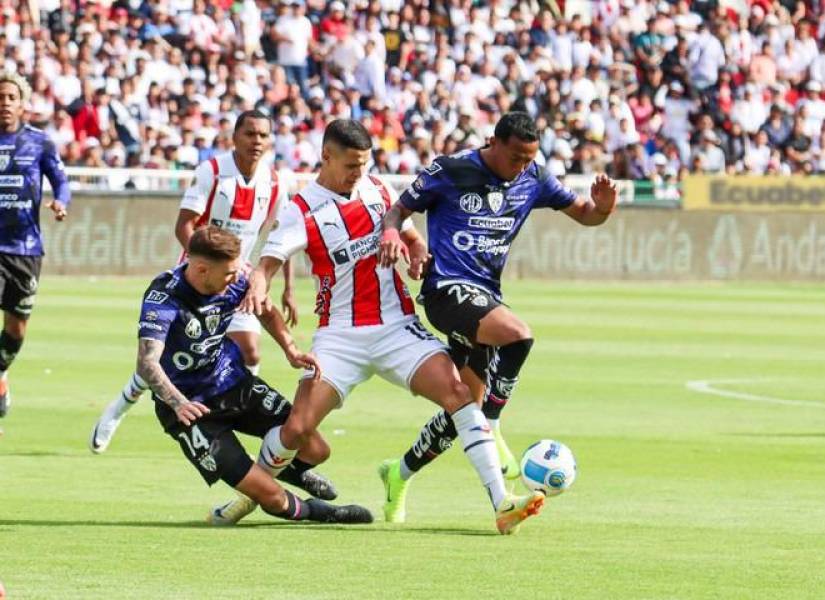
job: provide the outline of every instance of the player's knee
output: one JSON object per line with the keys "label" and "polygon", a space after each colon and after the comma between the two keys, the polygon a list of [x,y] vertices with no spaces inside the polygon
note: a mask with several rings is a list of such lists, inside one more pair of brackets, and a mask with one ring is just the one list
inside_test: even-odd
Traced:
{"label": "player's knee", "polygon": [[448,413],[452,413],[469,403],[473,401],[470,388],[459,380],[456,379],[451,382],[441,405]]}
{"label": "player's knee", "polygon": [[242,352],[244,362],[246,366],[251,367],[257,366],[261,360],[261,354],[257,346],[245,348]]}
{"label": "player's knee", "polygon": [[312,437],[316,431],[310,424],[304,421],[296,419],[289,419],[282,429],[281,438],[284,444],[290,448],[301,448],[309,445]]}
{"label": "player's knee", "polygon": [[532,339],[532,333],[528,325],[521,320],[515,319],[503,325],[500,332],[501,342],[499,345],[504,345]]}

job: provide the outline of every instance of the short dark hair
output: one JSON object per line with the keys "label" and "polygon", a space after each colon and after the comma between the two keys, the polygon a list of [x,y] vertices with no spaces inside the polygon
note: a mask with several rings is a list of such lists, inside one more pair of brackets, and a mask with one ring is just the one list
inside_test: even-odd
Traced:
{"label": "short dark hair", "polygon": [[241,248],[240,238],[228,231],[219,228],[213,225],[209,225],[198,229],[193,233],[189,241],[188,255],[216,261],[233,260],[237,259],[240,254]]}
{"label": "short dark hair", "polygon": [[237,133],[248,119],[262,119],[267,120],[270,124],[270,130],[272,127],[270,117],[258,109],[243,111],[237,119],[235,125],[233,133]]}
{"label": "short dark hair", "polygon": [[515,111],[504,114],[496,125],[494,132],[494,136],[501,141],[506,142],[513,136],[525,142],[535,142],[539,140],[539,135],[534,121],[530,115],[524,112]]}
{"label": "short dark hair", "polygon": [[324,133],[323,140],[323,146],[331,142],[348,149],[367,150],[372,150],[372,140],[368,131],[361,122],[351,119],[336,119],[329,123]]}

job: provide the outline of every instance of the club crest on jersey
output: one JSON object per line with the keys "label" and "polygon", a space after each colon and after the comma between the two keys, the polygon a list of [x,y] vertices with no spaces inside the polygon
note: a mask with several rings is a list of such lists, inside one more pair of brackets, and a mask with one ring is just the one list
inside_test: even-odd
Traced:
{"label": "club crest on jersey", "polygon": [[214,334],[217,328],[220,323],[220,314],[212,314],[206,316],[205,321],[207,329],[210,334]]}
{"label": "club crest on jersey", "polygon": [[0,170],[5,170],[8,166],[10,162],[11,157],[7,154],[0,154]]}
{"label": "club crest on jersey", "polygon": [[188,323],[185,328],[185,332],[188,337],[192,339],[199,339],[202,333],[202,328],[199,321],[193,317]]}
{"label": "club crest on jersey", "polygon": [[481,210],[483,203],[483,199],[479,194],[473,193],[469,193],[461,196],[459,201],[461,209],[465,212],[471,214],[475,214]]}
{"label": "club crest on jersey", "polygon": [[492,212],[496,213],[500,210],[504,200],[504,194],[499,191],[492,191],[487,194],[487,202]]}
{"label": "club crest on jersey", "polygon": [[199,462],[202,468],[207,471],[212,472],[217,471],[217,466],[216,461],[211,454],[207,454],[201,458]]}
{"label": "club crest on jersey", "polygon": [[385,212],[385,206],[383,202],[376,203],[372,203],[366,204],[369,210],[375,213],[379,216],[383,216]]}

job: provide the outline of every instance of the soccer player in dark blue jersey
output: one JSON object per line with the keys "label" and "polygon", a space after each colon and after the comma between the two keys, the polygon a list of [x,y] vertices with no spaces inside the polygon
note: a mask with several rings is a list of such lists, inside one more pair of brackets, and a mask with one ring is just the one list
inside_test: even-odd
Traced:
{"label": "soccer player in dark blue jersey", "polygon": [[[209,522],[218,525],[233,524],[260,505],[265,512],[285,519],[348,523],[365,523],[373,521],[369,511],[359,506],[333,506],[319,499],[302,500],[276,483],[268,466],[273,461],[263,446],[257,464],[250,458],[236,436],[236,431],[266,439],[286,421],[291,409],[288,400],[246,369],[239,346],[226,335],[228,327],[248,288],[248,282],[239,272],[240,239],[233,234],[212,225],[196,231],[189,240],[189,261],[157,277],[144,294],[140,319],[137,371],[151,389],[157,417],[167,433],[179,443],[184,454],[210,486],[220,479],[237,490],[239,498],[210,511]],[[315,357],[298,351],[278,310],[268,305],[259,318],[264,329],[279,343],[292,367],[314,369],[320,378]],[[308,464],[318,464],[328,458],[329,448],[319,433],[314,433],[300,450]]]}
{"label": "soccer player in dark blue jersey", "polygon": [[59,156],[54,145],[43,131],[22,123],[24,107],[31,94],[31,88],[23,77],[0,71],[0,304],[4,312],[3,330],[0,334],[0,417],[5,416],[9,409],[10,401],[7,373],[22,345],[38,286],[42,260],[44,253],[40,225],[40,209],[43,175],[48,178],[54,193],[54,200],[47,205],[58,221],[64,220],[70,199],[69,185]]}
{"label": "soccer player in dark blue jersey", "polygon": [[[519,466],[500,433],[499,420],[501,411],[510,398],[533,343],[530,327],[503,304],[500,281],[511,244],[533,208],[551,208],[562,212],[583,225],[594,226],[604,223],[615,207],[617,193],[615,184],[604,175],[596,176],[589,198],[578,196],[533,161],[538,150],[538,132],[532,118],[522,111],[505,114],[496,125],[494,136],[484,148],[436,158],[386,214],[379,259],[385,265],[393,264],[406,252],[398,233],[400,223],[413,212],[426,212],[430,258],[428,265],[411,265],[411,272],[425,271],[420,295],[429,321],[448,337],[454,361],[490,423],[506,478],[518,478]],[[384,511],[388,521],[403,522],[405,515],[404,501],[410,477],[451,445],[457,434],[448,414],[442,411],[425,424],[417,441],[400,460],[384,461],[379,471],[388,493]]]}

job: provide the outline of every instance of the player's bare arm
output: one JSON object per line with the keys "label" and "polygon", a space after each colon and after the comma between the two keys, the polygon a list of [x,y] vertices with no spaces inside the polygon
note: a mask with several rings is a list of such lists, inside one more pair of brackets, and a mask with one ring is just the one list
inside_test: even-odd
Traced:
{"label": "player's bare arm", "polygon": [[590,199],[579,195],[570,206],[562,211],[576,221],[583,225],[590,226],[600,225],[606,221],[615,208],[618,194],[616,183],[604,174],[599,174],[591,186]]}
{"label": "player's bare arm", "polygon": [[291,259],[283,263],[284,288],[281,299],[281,305],[285,321],[288,327],[295,327],[298,323],[298,310],[296,301],[294,295],[294,271]]}
{"label": "player's bare arm", "polygon": [[175,226],[175,235],[185,252],[188,249],[189,241],[195,230],[196,224],[201,214],[189,209],[182,208],[179,212]]}
{"label": "player's bare arm", "polygon": [[415,280],[420,280],[424,275],[432,257],[429,253],[427,244],[422,235],[413,226],[401,232],[400,237],[407,248],[409,253],[409,266],[407,272],[410,277]]}
{"label": "player's bare arm", "polygon": [[169,379],[160,364],[160,359],[164,349],[164,343],[155,339],[141,338],[139,342],[137,365],[137,372],[146,382],[155,395],[174,410],[179,420],[185,425],[189,425],[200,417],[210,412],[206,406],[198,402],[189,401]]}
{"label": "player's bare arm", "polygon": [[274,257],[268,256],[262,256],[257,266],[249,276],[249,288],[239,308],[241,312],[251,313],[259,316],[272,304],[268,294],[271,281],[274,276],[282,266],[284,262]]}
{"label": "player's bare arm", "polygon": [[270,305],[258,318],[263,327],[282,349],[288,361],[293,368],[314,369],[314,379],[319,379],[321,375],[321,369],[314,355],[302,352],[297,346],[281,313],[275,306]]}
{"label": "player's bare arm", "polygon": [[408,263],[410,262],[409,252],[407,247],[401,237],[400,231],[403,221],[412,214],[412,211],[405,207],[400,202],[396,202],[386,213],[383,220],[384,231],[379,245],[378,258],[379,264],[383,267],[392,266],[403,256]]}

